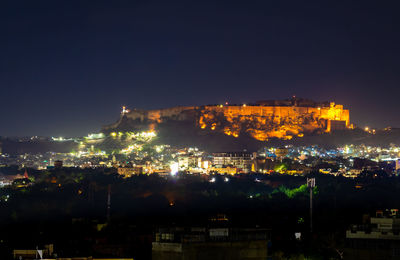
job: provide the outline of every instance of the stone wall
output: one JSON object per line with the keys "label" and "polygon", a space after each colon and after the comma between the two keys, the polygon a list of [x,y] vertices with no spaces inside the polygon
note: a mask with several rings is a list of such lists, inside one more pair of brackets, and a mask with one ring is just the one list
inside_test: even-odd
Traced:
{"label": "stone wall", "polygon": [[[150,124],[152,129],[156,124],[171,120],[175,120],[182,121],[189,120],[202,129],[208,129],[212,131],[220,131],[228,135],[238,137],[241,133],[246,132],[255,139],[264,141],[272,137],[287,139],[317,130],[328,132],[332,131],[331,126],[343,125],[349,129],[350,125],[349,110],[343,108],[343,106],[332,102],[328,105],[307,107],[303,106],[274,106],[252,105],[222,105],[178,107],[154,110],[132,110],[124,116],[129,119]],[[120,121],[107,128],[113,128],[118,127]],[[331,124],[332,121],[343,122],[340,124]]]}

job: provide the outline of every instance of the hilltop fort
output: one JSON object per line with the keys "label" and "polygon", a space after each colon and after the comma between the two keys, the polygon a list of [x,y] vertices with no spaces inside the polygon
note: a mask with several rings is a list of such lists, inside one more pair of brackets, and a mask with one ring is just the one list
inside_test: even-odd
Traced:
{"label": "hilltop fort", "polygon": [[129,131],[146,128],[149,129],[156,129],[165,123],[178,122],[185,122],[190,124],[197,129],[208,132],[216,132],[235,137],[245,134],[259,141],[267,141],[269,138],[290,139],[295,136],[301,137],[305,134],[318,132],[323,133],[351,128],[349,110],[340,105],[333,102],[317,102],[306,99],[292,98],[285,100],[268,100],[258,101],[252,104],[227,104],[196,106],[189,106],[150,110],[146,110],[134,109],[130,111],[124,108],[119,119],[116,123],[104,127],[103,132],[120,131]]}

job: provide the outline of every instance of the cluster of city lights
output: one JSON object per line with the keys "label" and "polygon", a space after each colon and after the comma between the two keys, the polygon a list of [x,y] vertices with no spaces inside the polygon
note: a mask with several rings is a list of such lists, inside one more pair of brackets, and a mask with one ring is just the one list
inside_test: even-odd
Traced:
{"label": "cluster of city lights", "polygon": [[102,133],[91,133],[93,134],[89,134],[86,138],[85,136],[85,139],[90,140],[102,139],[106,136]]}
{"label": "cluster of city lights", "polygon": [[149,142],[157,136],[155,132],[153,131],[144,131],[142,132],[136,132],[138,133],[132,132],[111,132],[110,135],[111,137],[116,138],[120,138],[124,136],[128,139],[135,139],[139,141]]}
{"label": "cluster of city lights", "polygon": [[135,151],[142,151],[143,149],[143,145],[137,144],[132,144],[134,145],[130,145],[126,148],[121,150],[121,153],[124,154],[129,154]]}

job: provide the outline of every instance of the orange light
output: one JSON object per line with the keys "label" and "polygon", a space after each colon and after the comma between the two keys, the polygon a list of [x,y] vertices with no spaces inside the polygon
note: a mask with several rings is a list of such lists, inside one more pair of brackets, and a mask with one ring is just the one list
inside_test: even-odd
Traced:
{"label": "orange light", "polygon": [[233,106],[225,107],[221,104],[216,106],[208,106],[201,110],[201,114],[199,122],[199,127],[203,129],[210,125],[210,130],[217,130],[217,125],[224,134],[231,136],[238,137],[241,132],[246,132],[252,137],[261,141],[266,141],[271,138],[290,139],[296,136],[303,137],[305,132],[312,131],[316,129],[330,129],[330,125],[324,125],[324,122],[329,122],[333,120],[346,121],[346,126],[350,128],[349,117],[349,111],[343,109],[343,106],[332,102],[329,107],[313,107],[306,110],[290,107],[281,107],[278,112],[273,106],[247,106],[245,103],[240,106]]}

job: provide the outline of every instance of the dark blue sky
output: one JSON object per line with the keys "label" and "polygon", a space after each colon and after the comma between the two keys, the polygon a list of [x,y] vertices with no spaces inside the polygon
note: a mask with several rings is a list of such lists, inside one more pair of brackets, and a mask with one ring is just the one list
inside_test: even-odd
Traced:
{"label": "dark blue sky", "polygon": [[261,99],[282,99],[295,95],[322,101],[336,101],[351,109],[351,120],[359,126],[400,126],[398,112],[400,108],[400,17],[396,1],[228,1],[53,1],[11,1],[1,1],[0,14],[0,135],[81,135],[99,130],[102,126],[118,119],[121,105],[147,109],[183,105],[207,104],[225,102],[249,102]]}

